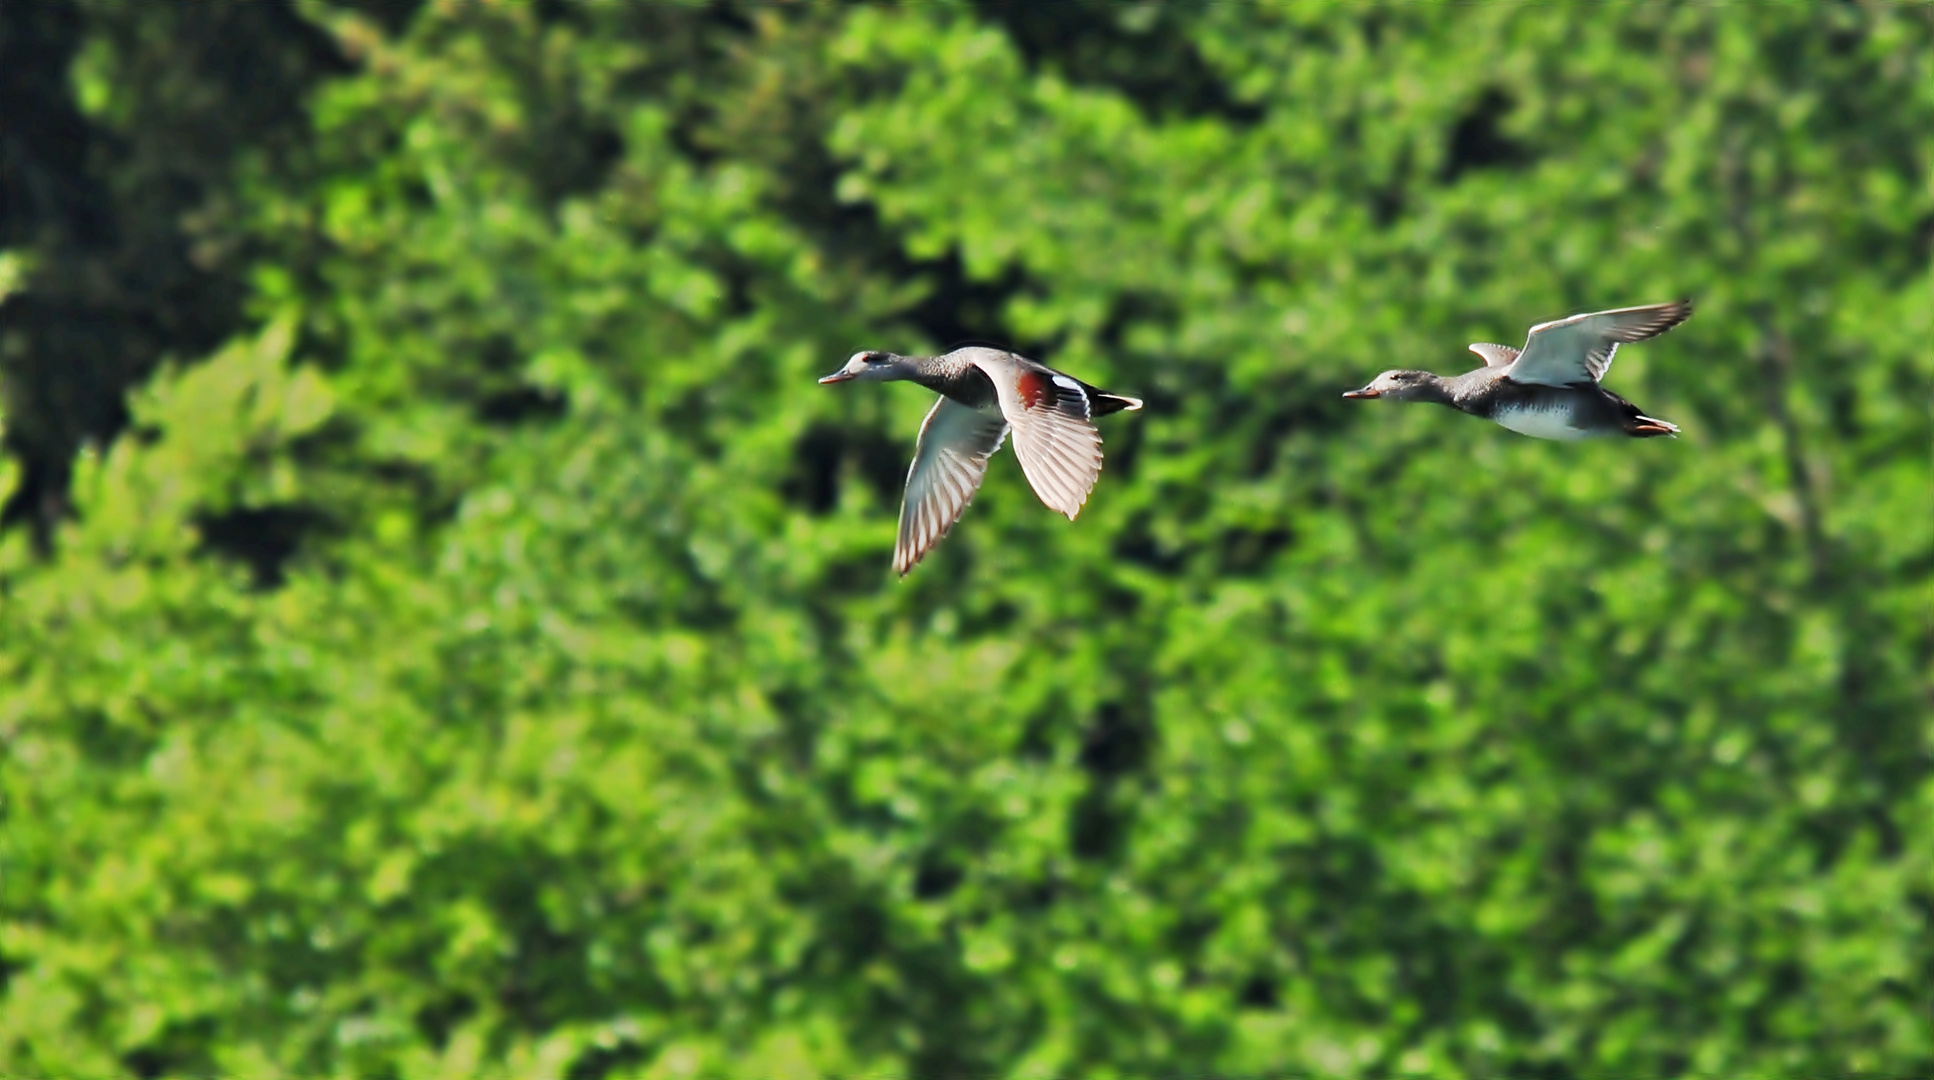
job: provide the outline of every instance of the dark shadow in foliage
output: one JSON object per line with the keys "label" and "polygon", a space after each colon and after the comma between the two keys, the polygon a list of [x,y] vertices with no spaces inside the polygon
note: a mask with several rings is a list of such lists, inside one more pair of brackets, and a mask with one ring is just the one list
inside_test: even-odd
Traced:
{"label": "dark shadow in foliage", "polygon": [[634,1075],[653,1057],[647,1046],[629,1040],[620,1040],[609,1046],[593,1046],[574,1059],[564,1073],[565,1080],[600,1080],[615,1073]]}
{"label": "dark shadow in foliage", "polygon": [[[957,247],[937,259],[915,259],[907,255],[897,235],[883,225],[871,203],[842,202],[834,196],[842,168],[816,140],[808,142],[789,164],[789,173],[797,181],[780,200],[782,211],[804,231],[824,237],[829,248],[857,253],[891,281],[922,281],[928,285],[921,298],[901,314],[942,352],[970,345],[985,345],[1040,357],[1052,343],[1016,339],[1004,320],[1007,304],[1029,286],[1029,279],[1016,265],[1005,266],[997,277],[977,280],[969,275]],[[852,352],[868,347],[909,354],[915,350],[913,342],[852,342]],[[828,357],[834,365],[846,357]]]}
{"label": "dark shadow in foliage", "polygon": [[113,236],[109,216],[99,211],[106,196],[85,168],[93,132],[73,101],[69,71],[86,27],[72,2],[50,1],[0,6],[0,115],[7,117],[0,129],[0,249],[32,244],[46,229],[64,229],[70,242],[87,246],[107,244]]}
{"label": "dark shadow in foliage", "polygon": [[1177,575],[1187,566],[1188,549],[1168,546],[1156,537],[1152,526],[1154,517],[1151,511],[1144,510],[1136,512],[1118,532],[1112,547],[1113,558],[1164,575]]}
{"label": "dark shadow in foliage", "polygon": [[513,426],[535,421],[552,421],[560,419],[568,413],[569,403],[566,396],[553,390],[539,387],[521,386],[489,394],[478,402],[477,415],[486,423],[497,426]]}
{"label": "dark shadow in foliage", "polygon": [[1280,1001],[1276,981],[1262,975],[1255,975],[1246,980],[1238,995],[1238,1003],[1244,1007],[1265,1010],[1272,1010],[1279,1007]]}
{"label": "dark shadow in foliage", "polygon": [[[1228,446],[1242,455],[1230,464],[1236,475],[1252,480],[1269,476],[1281,466],[1282,447],[1292,434],[1337,430],[1352,414],[1333,406],[1337,394],[1317,371],[1286,373],[1240,391],[1229,386],[1223,366],[1210,364],[1191,370],[1193,399],[1208,403],[1215,413],[1208,426],[1223,433]],[[1116,534],[1114,557],[1166,576],[1179,575],[1204,555],[1220,574],[1247,575],[1266,571],[1271,559],[1294,542],[1295,534],[1288,526],[1226,529],[1214,536],[1177,541],[1157,539],[1154,513],[1139,512]],[[1207,494],[1183,492],[1175,496],[1184,502],[1168,506],[1169,513],[1186,520],[1208,514]],[[1125,471],[1131,471],[1144,429],[1132,427],[1123,434],[1120,456]],[[1144,392],[1154,413],[1188,408],[1155,389],[1136,387]],[[1237,432],[1251,432],[1247,441],[1238,438]]]}
{"label": "dark shadow in foliage", "polygon": [[418,1010],[414,1018],[418,1029],[433,1046],[440,1050],[446,1047],[450,1037],[457,1026],[477,1012],[477,1004],[473,998],[462,992],[442,996],[423,1006]]}
{"label": "dark shadow in foliage", "polygon": [[[766,195],[771,207],[834,259],[872,268],[888,280],[928,282],[924,296],[901,315],[941,351],[973,343],[1037,352],[1044,343],[1012,340],[1003,317],[1007,302],[1028,284],[1024,275],[1011,265],[993,279],[970,278],[956,250],[936,259],[909,258],[898,233],[882,224],[872,203],[841,200],[836,191],[847,166],[828,151],[828,136],[835,120],[834,93],[790,71],[778,81],[787,91],[774,94],[772,84],[761,82],[752,107],[731,108],[745,96],[737,86],[762,73],[736,62],[742,41],[759,33],[750,3],[721,3],[676,19],[640,4],[638,32],[658,40],[673,33],[683,51],[703,58],[698,64],[685,60],[684,72],[696,70],[719,91],[698,95],[678,92],[670,131],[672,144],[699,167],[727,158],[764,166],[777,182]],[[864,347],[910,353],[917,345],[907,341],[842,342],[842,351],[827,357],[827,368]],[[797,21],[834,18],[830,11],[804,6],[762,10],[773,18]],[[893,93],[892,78],[882,78],[876,92],[883,96]],[[731,285],[732,267],[717,267]],[[642,76],[637,89],[648,89],[651,79]]]}
{"label": "dark shadow in foliage", "polygon": [[[1107,352],[1116,353],[1126,350],[1128,330],[1137,325],[1151,325],[1159,329],[1172,331],[1180,322],[1183,311],[1175,298],[1145,290],[1126,289],[1111,299],[1106,317],[1096,331],[1096,344]],[[1280,270],[1271,269],[1271,274],[1280,274]]]}
{"label": "dark shadow in foliage", "polygon": [[[815,688],[795,685],[779,685],[766,690],[765,695],[780,726],[779,748],[785,754],[787,765],[803,773],[809,771],[815,759],[818,733],[827,721],[826,710],[818,704],[821,700],[814,692]],[[756,783],[749,789],[758,794],[764,788]]]}
{"label": "dark shadow in foliage", "polygon": [[966,873],[960,866],[937,853],[931,851],[922,856],[916,871],[913,887],[913,894],[916,899],[925,900],[943,899],[954,891],[964,879]]}
{"label": "dark shadow in foliage", "polygon": [[[666,56],[678,56],[681,62],[644,72],[627,84],[627,90],[677,101],[667,135],[672,146],[695,165],[706,168],[729,156],[737,156],[742,147],[725,145],[733,140],[719,137],[721,94],[681,95],[669,80],[696,71],[700,85],[723,86],[733,77],[733,60],[752,39],[757,28],[750,15],[751,3],[726,1],[674,13],[668,5],[633,4],[636,36],[656,43]],[[768,151],[781,148],[775,143]]]}
{"label": "dark shadow in foliage", "polygon": [[1155,734],[1146,688],[1138,688],[1131,698],[1103,703],[1084,734],[1077,762],[1091,777],[1090,787],[1071,811],[1070,838],[1073,852],[1081,858],[1102,859],[1117,855],[1126,841],[1133,815],[1117,790],[1120,784],[1144,768],[1152,752]]}
{"label": "dark shadow in foliage", "polygon": [[624,156],[625,146],[621,135],[611,127],[591,122],[568,104],[563,110],[546,116],[546,121],[573,127],[578,139],[558,142],[557,146],[571,155],[565,160],[546,159],[546,167],[533,169],[533,175],[542,182],[541,192],[553,205],[573,196],[598,190],[611,170]]}
{"label": "dark shadow in foliage", "polygon": [[1126,96],[1147,116],[1217,117],[1238,125],[1254,124],[1264,116],[1264,108],[1238,100],[1185,34],[1183,22],[1189,15],[1188,5],[1170,4],[1128,6],[1116,0],[1058,0],[1048,4],[1023,0],[975,0],[980,15],[1004,29],[1031,66],[1050,66],[1074,83],[1112,88]]}
{"label": "dark shadow in foliage", "polygon": [[[907,1077],[972,1077],[996,1075],[998,1062],[1008,1059],[1035,1034],[1027,1022],[1007,1030],[989,1030],[972,1006],[998,990],[992,982],[962,969],[963,949],[956,945],[924,948],[899,953],[902,989],[895,1004],[906,1019],[906,1026],[921,1033],[921,1042],[908,1058]],[[892,1045],[893,1032],[881,1030],[877,1043],[883,1048]]]}
{"label": "dark shadow in foliage", "polygon": [[[1153,364],[1143,362],[1149,358],[1131,349],[1127,339],[1135,326],[1153,327],[1164,336],[1171,336],[1181,320],[1182,313],[1174,298],[1128,289],[1111,301],[1108,314],[1096,332],[1096,343],[1099,349],[1114,358],[1117,384],[1106,389],[1143,398],[1152,413],[1163,413],[1173,408],[1173,403],[1155,385]],[[1109,468],[1117,475],[1133,476],[1146,428],[1141,424],[1132,424],[1108,437]],[[1174,357],[1164,357],[1161,362],[1172,362]]]}
{"label": "dark shadow in foliage", "polygon": [[[520,85],[538,90],[524,99],[529,114],[528,139],[516,144],[523,159],[521,171],[531,180],[541,200],[553,208],[569,197],[594,191],[604,184],[612,167],[623,158],[624,139],[604,118],[587,115],[578,89],[568,68],[561,85],[536,77],[520,80]],[[536,0],[532,9],[540,26],[566,24],[591,35],[600,32],[584,5],[555,0]],[[542,55],[532,50],[530,57]]]}
{"label": "dark shadow in foliage", "polygon": [[[238,195],[234,165],[244,150],[276,163],[306,144],[305,98],[317,80],[351,70],[326,34],[297,15],[288,0],[251,3],[77,5],[67,0],[0,5],[0,224],[0,248],[18,248],[37,260],[31,293],[0,306],[0,385],[9,419],[5,449],[22,462],[22,481],[0,512],[0,524],[30,523],[43,550],[64,511],[73,455],[86,440],[107,445],[126,424],[124,393],[149,376],[164,355],[204,356],[242,328],[248,245],[232,207]],[[77,109],[69,68],[84,36],[113,50],[117,83],[144,87],[116,104],[124,113],[112,128],[94,123]]]}
{"label": "dark shadow in foliage", "polygon": [[146,1080],[163,1076],[212,1075],[217,1071],[205,1050],[219,1043],[217,1026],[212,1017],[188,1022],[177,1021],[169,1023],[142,1045],[122,1054],[121,1061],[131,1075]]}
{"label": "dark shadow in foliage", "polygon": [[841,479],[849,469],[868,486],[882,505],[898,506],[913,448],[879,431],[820,423],[809,426],[794,443],[793,466],[779,489],[788,502],[813,515],[829,514],[839,503]]}
{"label": "dark shadow in foliage", "polygon": [[[959,619],[957,633],[962,641],[1007,633],[1013,628],[1021,613],[1019,608],[1008,598],[976,595],[968,602],[963,602],[955,609]],[[967,557],[970,549],[963,546],[956,548],[942,546],[942,557]],[[967,577],[963,573],[959,578],[963,580]]]}
{"label": "dark shadow in foliage", "polygon": [[921,1043],[908,1063],[907,1076],[953,1077],[987,1075],[1021,1033],[1002,1032],[998,1043],[974,1025],[973,1011],[962,1005],[983,998],[992,988],[962,968],[961,948],[939,943],[912,946],[891,940],[892,920],[875,897],[855,893],[852,880],[836,876],[814,883],[811,895],[819,929],[804,967],[816,973],[820,986],[842,986],[854,976],[884,961],[900,969],[896,989],[875,988],[869,992],[878,999],[868,1011],[894,1019],[856,1032],[856,1047],[863,1053],[905,1049],[895,1037],[908,1028],[921,1032]]}
{"label": "dark shadow in foliage", "polygon": [[879,588],[890,557],[890,547],[884,544],[872,554],[849,557],[831,562],[819,580],[815,606],[811,609],[815,628],[824,640],[838,641],[844,626],[835,610],[835,602],[874,592]]}
{"label": "dark shadow in foliage", "polygon": [[73,744],[90,764],[108,768],[127,768],[145,760],[153,751],[158,741],[156,730],[158,718],[148,717],[145,725],[126,717],[120,722],[98,708],[77,713],[73,728]]}
{"label": "dark shadow in foliage", "polygon": [[1119,854],[1127,838],[1127,815],[1112,803],[1110,797],[1113,793],[1112,785],[1097,784],[1089,789],[1071,811],[1070,832],[1071,849],[1078,858],[1097,860],[1109,859]]}
{"label": "dark shadow in foliage", "polygon": [[1406,208],[1402,178],[1411,172],[1412,155],[1406,145],[1398,154],[1399,163],[1392,171],[1392,179],[1384,185],[1371,187],[1366,190],[1365,195],[1372,223],[1381,229],[1390,227],[1401,217]]}
{"label": "dark shadow in foliage", "polygon": [[1012,264],[1004,268],[1000,276],[990,280],[975,280],[967,275],[957,247],[938,260],[910,260],[896,250],[890,258],[889,276],[903,280],[909,278],[928,281],[932,287],[904,315],[944,352],[970,345],[986,345],[1037,357],[1045,354],[1052,346],[1048,341],[1016,341],[1005,322],[1004,312],[1008,302],[1029,286],[1025,274]]}
{"label": "dark shadow in foliage", "polygon": [[1268,569],[1274,556],[1290,546],[1294,538],[1294,532],[1285,525],[1258,529],[1230,529],[1223,532],[1220,538],[1220,568],[1222,576],[1248,576],[1258,574]]}
{"label": "dark shadow in foliage", "polygon": [[356,13],[374,22],[393,37],[405,32],[418,11],[424,6],[425,0],[327,0],[332,6]]}
{"label": "dark shadow in foliage", "polygon": [[604,933],[595,925],[578,924],[560,931],[544,900],[544,891],[564,881],[582,887],[588,871],[572,861],[516,843],[502,843],[474,836],[452,846],[421,873],[424,884],[411,902],[428,909],[452,890],[481,889],[495,922],[515,944],[495,989],[497,1003],[518,1027],[532,1031],[608,1017],[616,1000],[646,1011],[667,1008],[669,1003],[642,957],[620,954],[620,962],[595,975],[588,962],[590,935]]}
{"label": "dark shadow in foliage", "polygon": [[239,508],[216,514],[201,515],[195,519],[204,552],[240,562],[250,569],[254,588],[267,590],[279,587],[285,580],[285,565],[300,549],[304,539],[312,530],[327,525],[327,516],[314,508],[298,505],[283,505],[252,508]]}
{"label": "dark shadow in foliage", "polygon": [[1525,146],[1501,133],[1501,122],[1515,107],[1515,102],[1501,89],[1494,87],[1487,89],[1453,127],[1450,134],[1441,179],[1448,184],[1468,170],[1491,168],[1520,168],[1532,161],[1532,155]]}
{"label": "dark shadow in foliage", "polygon": [[791,457],[793,467],[780,486],[780,492],[787,501],[813,515],[825,515],[838,504],[841,468],[848,455],[848,433],[845,428],[823,423],[809,426],[795,442]]}
{"label": "dark shadow in foliage", "polygon": [[525,381],[529,358],[509,334],[495,333],[482,338],[474,346],[472,362],[452,364],[435,375],[434,389],[441,394],[469,402],[480,420],[495,425],[510,425],[529,420],[550,420],[562,416],[568,409],[568,400],[553,389],[532,386]]}
{"label": "dark shadow in foliage", "polygon": [[[97,249],[107,247],[113,237],[106,193],[86,168],[93,131],[74,103],[68,73],[85,28],[74,4],[50,0],[44,3],[0,5],[0,158],[0,249],[37,249],[42,258],[60,246]],[[11,417],[5,435],[5,450],[24,462],[23,474],[0,514],[0,524],[34,521],[37,541],[45,548],[53,521],[63,515],[70,462],[84,431],[111,431],[127,421],[117,386],[104,391],[95,364],[35,363],[34,358],[58,332],[63,337],[92,320],[71,317],[60,304],[19,294],[0,304],[0,407]],[[98,354],[99,342],[91,349],[70,344],[59,352],[72,361]]]}
{"label": "dark shadow in foliage", "polygon": [[1028,718],[1014,747],[1014,753],[1020,760],[1035,762],[1045,762],[1052,759],[1054,751],[1053,735],[1055,708],[1051,706],[1037,711]]}

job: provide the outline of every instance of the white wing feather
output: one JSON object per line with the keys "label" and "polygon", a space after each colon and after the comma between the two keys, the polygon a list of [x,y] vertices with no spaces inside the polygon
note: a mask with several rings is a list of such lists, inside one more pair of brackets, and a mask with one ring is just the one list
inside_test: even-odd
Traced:
{"label": "white wing feather", "polygon": [[1507,367],[1519,356],[1519,350],[1505,345],[1489,343],[1474,343],[1469,346],[1469,350],[1483,358],[1487,367]]}
{"label": "white wing feather", "polygon": [[1652,338],[1679,324],[1691,315],[1692,305],[1687,301],[1674,302],[1581,314],[1535,326],[1530,330],[1525,348],[1506,371],[1512,381],[1562,387],[1601,380],[1609,368],[1618,345]]}
{"label": "white wing feather", "polygon": [[929,413],[922,425],[915,456],[909,470],[899,522],[893,566],[900,575],[905,574],[951,530],[983,481],[988,458],[1001,447],[1009,426],[997,412],[978,410],[942,396]]}
{"label": "white wing feather", "polygon": [[[1099,432],[1089,420],[1090,404],[1077,382],[1045,369],[1037,370],[1009,360],[1005,363],[976,361],[996,386],[1000,407],[1014,433],[1015,452],[1034,491],[1044,504],[1074,520],[1099,477],[1103,458]],[[1021,394],[1021,379],[1031,377],[1056,386],[1059,403],[1050,403],[1044,390],[1031,405]]]}

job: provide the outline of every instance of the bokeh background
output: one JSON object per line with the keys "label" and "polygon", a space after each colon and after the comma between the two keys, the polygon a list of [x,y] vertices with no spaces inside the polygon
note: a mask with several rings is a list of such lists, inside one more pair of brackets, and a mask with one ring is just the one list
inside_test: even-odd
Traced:
{"label": "bokeh background", "polygon": [[[18,0],[0,5],[0,495],[0,1073],[28,1076],[467,1077],[1323,1075],[1930,1075],[1934,1053],[1934,4],[717,3]],[[904,582],[888,570],[900,484],[929,394],[911,386],[814,386],[856,349],[940,350],[971,341],[1010,346],[1149,404],[1103,422],[1108,467],[1078,523],[1046,512],[1004,454],[956,533]],[[1518,342],[1534,320],[1683,296],[1699,303],[1689,324],[1620,354],[1610,385],[1686,429],[1680,440],[1542,444],[1442,409],[1367,407],[1337,397],[1387,366],[1461,371],[1466,341]]]}

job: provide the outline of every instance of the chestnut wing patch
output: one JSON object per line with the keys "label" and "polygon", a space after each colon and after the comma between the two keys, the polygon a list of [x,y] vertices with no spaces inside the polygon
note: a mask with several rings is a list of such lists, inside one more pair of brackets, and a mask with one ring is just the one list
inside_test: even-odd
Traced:
{"label": "chestnut wing patch", "polygon": [[1101,437],[1090,420],[1091,405],[1081,383],[1060,373],[1023,370],[1015,379],[1013,402],[1018,406],[1008,417],[1014,432],[1015,450],[1031,486],[1045,505],[1073,519],[1079,512],[1098,477],[1102,464]]}
{"label": "chestnut wing patch", "polygon": [[1079,381],[1060,373],[1023,370],[1016,380],[1016,394],[1023,407],[1029,410],[1053,409],[1083,420],[1091,418],[1091,404],[1087,392]]}
{"label": "chestnut wing patch", "polygon": [[1028,409],[1039,408],[1044,399],[1051,399],[1053,391],[1048,379],[1038,373],[1030,371],[1022,371],[1016,381],[1016,391],[1021,404]]}

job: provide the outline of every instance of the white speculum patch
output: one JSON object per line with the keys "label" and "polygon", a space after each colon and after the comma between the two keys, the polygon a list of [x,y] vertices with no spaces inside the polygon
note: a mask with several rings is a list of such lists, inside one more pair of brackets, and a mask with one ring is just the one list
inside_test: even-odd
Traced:
{"label": "white speculum patch", "polygon": [[1590,433],[1570,424],[1570,411],[1562,408],[1520,408],[1514,409],[1500,409],[1495,415],[1495,421],[1510,430],[1535,438],[1566,441],[1586,438]]}

